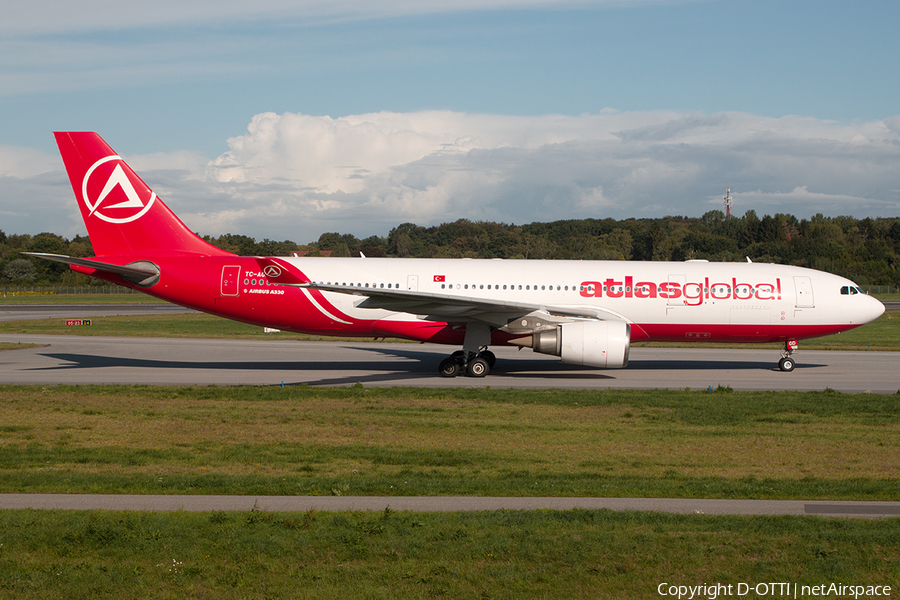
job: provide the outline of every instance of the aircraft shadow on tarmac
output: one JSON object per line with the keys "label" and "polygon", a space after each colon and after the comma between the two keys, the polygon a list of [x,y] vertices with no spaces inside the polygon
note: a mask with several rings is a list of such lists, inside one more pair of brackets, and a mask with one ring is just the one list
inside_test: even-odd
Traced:
{"label": "aircraft shadow on tarmac", "polygon": [[[70,353],[42,353],[41,355],[62,363],[54,366],[36,367],[31,370],[41,371],[118,368],[164,370],[295,372],[322,374],[331,373],[342,373],[340,377],[326,377],[294,383],[290,385],[340,385],[345,384],[399,382],[433,377],[438,379],[438,365],[445,355],[431,352],[411,351],[395,351],[383,348],[365,348],[357,348],[420,363],[416,365],[409,362],[392,360],[354,361],[319,361],[315,362],[299,361],[185,361],[133,358]],[[567,365],[551,359],[535,361],[499,361],[492,373],[512,377],[531,377],[573,379],[612,379],[613,377],[577,366]],[[352,370],[364,370],[370,373],[346,374]]]}
{"label": "aircraft shadow on tarmac", "polygon": [[[130,358],[68,353],[48,353],[43,356],[66,363],[48,367],[40,367],[33,369],[46,371],[51,370],[121,368],[138,369],[171,370],[226,371],[237,372],[241,371],[294,372],[321,373],[346,372],[353,369],[353,365],[347,362],[335,361],[310,362],[293,361],[182,361]],[[422,369],[398,370],[402,363],[387,361],[365,363],[365,369],[378,371],[378,374],[345,376],[338,378],[324,378],[317,380],[301,382],[313,385],[333,385],[391,381],[400,381],[421,378]],[[434,371],[436,375],[437,361]]]}
{"label": "aircraft shadow on tarmac", "polygon": [[[555,358],[536,358],[530,353],[520,360],[504,358],[499,358],[495,367],[491,370],[491,374],[502,374],[508,376],[534,376],[537,372],[540,377],[551,377],[555,376],[568,378],[582,376],[612,379],[616,370],[603,371],[603,376],[597,369],[563,363]],[[779,371],[776,360],[693,360],[681,358],[664,360],[631,358],[628,363],[627,370],[652,370],[656,371],[745,370]],[[444,357],[430,352],[407,351],[400,348],[396,349],[381,347],[355,347],[355,349],[426,362],[432,361],[436,363]],[[796,369],[803,369],[827,367],[823,364],[801,363],[796,365]]]}
{"label": "aircraft shadow on tarmac", "polygon": [[[393,348],[365,346],[354,346],[354,350],[363,350],[380,356],[406,359],[399,362],[395,360],[352,361],[183,361],[135,358],[69,353],[41,353],[46,357],[63,363],[54,366],[33,368],[38,371],[80,369],[125,368],[134,369],[220,371],[297,372],[341,375],[302,381],[309,385],[336,385],[362,383],[380,383],[409,381],[431,376],[437,377],[437,367],[444,354],[397,347]],[[562,363],[556,359],[528,357],[522,360],[499,359],[491,374],[495,376],[513,378],[566,379],[598,380],[603,379],[616,379],[615,371],[600,371],[595,369]],[[771,361],[703,360],[637,360],[629,361],[628,370],[651,371],[698,371],[753,370],[778,371]],[[796,369],[807,369],[827,366],[815,364],[799,364]],[[364,369],[370,373],[347,374],[354,369]],[[418,362],[418,366],[405,361]]]}

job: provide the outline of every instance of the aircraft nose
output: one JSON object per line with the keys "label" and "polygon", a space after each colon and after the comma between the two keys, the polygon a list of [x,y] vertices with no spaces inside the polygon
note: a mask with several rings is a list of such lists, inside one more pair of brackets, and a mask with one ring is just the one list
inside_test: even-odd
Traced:
{"label": "aircraft nose", "polygon": [[860,299],[865,301],[860,306],[860,318],[866,323],[873,321],[881,316],[885,311],[885,306],[879,300],[867,295]]}

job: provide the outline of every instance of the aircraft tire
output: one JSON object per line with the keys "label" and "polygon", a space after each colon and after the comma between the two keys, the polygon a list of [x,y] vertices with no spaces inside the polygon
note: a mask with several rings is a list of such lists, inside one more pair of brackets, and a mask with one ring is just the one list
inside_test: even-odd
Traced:
{"label": "aircraft tire", "polygon": [[795,363],[793,359],[789,357],[783,357],[779,362],[779,369],[784,372],[788,372],[793,371],[795,367]]}
{"label": "aircraft tire", "polygon": [[442,377],[452,378],[458,375],[461,369],[461,364],[453,357],[448,357],[441,361],[439,367],[439,371]]}
{"label": "aircraft tire", "polygon": [[482,358],[487,361],[489,367],[492,368],[496,365],[496,356],[492,351],[486,350],[480,353],[479,353],[478,357]]}
{"label": "aircraft tire", "polygon": [[469,376],[476,377],[482,377],[486,376],[490,369],[488,361],[483,358],[478,357],[469,362],[467,366],[467,372]]}

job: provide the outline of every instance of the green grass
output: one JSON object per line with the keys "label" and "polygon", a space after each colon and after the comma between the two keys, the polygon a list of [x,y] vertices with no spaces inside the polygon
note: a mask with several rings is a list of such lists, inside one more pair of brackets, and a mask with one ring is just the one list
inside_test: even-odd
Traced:
{"label": "green grass", "polygon": [[281,332],[277,333],[264,333],[264,328],[201,313],[168,315],[143,315],[100,317],[91,317],[91,325],[67,326],[65,319],[42,319],[0,322],[0,334],[27,335],[84,335],[107,336],[230,339],[268,339],[312,340],[321,339],[335,340],[352,338],[324,338],[317,336]]}
{"label": "green grass", "polygon": [[655,497],[899,500],[900,396],[820,392],[638,391],[363,388],[260,387],[54,386],[0,386],[0,440],[0,490],[26,492],[351,495],[632,496]]}
{"label": "green grass", "polygon": [[[349,388],[90,386],[0,386],[0,492],[41,492],[426,495],[437,494],[635,496],[883,500],[900,500],[900,395],[839,394],[835,392],[621,391],[365,388],[359,385]],[[270,513],[261,511],[196,513],[0,510],[0,598],[365,598],[654,598],[658,586],[771,582],[895,585],[900,581],[900,519],[856,520],[814,517],[749,517],[576,510],[449,513],[365,512]]]}
{"label": "green grass", "polygon": [[372,513],[151,513],[15,511],[0,512],[0,595],[18,598],[223,598],[380,599],[436,597],[510,599],[533,598],[654,598],[660,584],[683,585],[791,582],[812,586],[832,582],[860,585],[895,585],[900,578],[900,519],[875,521],[785,517],[723,517],[580,510],[564,511],[422,514],[387,511]]}
{"label": "green grass", "polygon": [[28,348],[39,346],[37,344],[33,344],[29,343],[23,344],[20,342],[0,342],[0,351],[7,350],[12,350]]}
{"label": "green grass", "polygon": [[21,292],[23,293],[0,293],[0,308],[5,305],[40,304],[83,304],[87,305],[106,304],[169,304],[164,301],[142,293],[121,293],[71,294],[36,293]]}

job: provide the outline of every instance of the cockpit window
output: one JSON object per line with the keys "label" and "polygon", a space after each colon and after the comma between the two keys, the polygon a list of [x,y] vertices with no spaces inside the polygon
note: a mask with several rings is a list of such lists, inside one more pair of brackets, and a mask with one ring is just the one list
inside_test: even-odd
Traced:
{"label": "cockpit window", "polygon": [[853,286],[842,286],[840,292],[843,295],[848,295],[865,294],[859,287]]}

